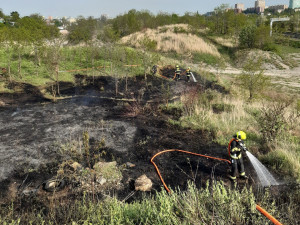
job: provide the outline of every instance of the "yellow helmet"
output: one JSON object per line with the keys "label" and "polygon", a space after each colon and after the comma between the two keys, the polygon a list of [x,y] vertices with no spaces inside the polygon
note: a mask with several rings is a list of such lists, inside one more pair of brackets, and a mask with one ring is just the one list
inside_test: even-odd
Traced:
{"label": "yellow helmet", "polygon": [[239,131],[236,133],[237,139],[242,140],[246,140],[246,133],[242,131]]}
{"label": "yellow helmet", "polygon": [[180,67],[178,66],[180,65],[176,65],[176,68]]}

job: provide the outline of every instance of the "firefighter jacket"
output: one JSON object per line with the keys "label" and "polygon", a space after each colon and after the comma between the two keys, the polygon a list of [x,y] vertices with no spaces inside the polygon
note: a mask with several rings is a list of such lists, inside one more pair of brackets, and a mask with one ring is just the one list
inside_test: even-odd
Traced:
{"label": "firefighter jacket", "polygon": [[240,159],[242,156],[241,150],[242,152],[242,150],[246,151],[247,150],[243,141],[241,140],[239,140],[235,138],[233,138],[229,143],[228,148],[229,154],[232,159]]}
{"label": "firefighter jacket", "polygon": [[191,75],[191,73],[189,69],[186,71],[186,75],[189,76]]}

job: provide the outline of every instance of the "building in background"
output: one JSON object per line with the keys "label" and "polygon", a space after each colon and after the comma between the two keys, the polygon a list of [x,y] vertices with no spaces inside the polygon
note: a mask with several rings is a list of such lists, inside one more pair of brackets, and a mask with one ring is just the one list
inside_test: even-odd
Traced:
{"label": "building in background", "polygon": [[244,10],[244,4],[242,3],[237,3],[236,5],[235,3],[235,7],[234,11],[237,13],[242,13]]}
{"label": "building in background", "polygon": [[265,0],[258,0],[256,1],[255,2],[255,9],[256,13],[263,13],[265,9]]}
{"label": "building in background", "polygon": [[271,11],[280,13],[287,9],[288,9],[288,5],[275,5],[273,6],[269,6],[268,9],[269,10]]}
{"label": "building in background", "polygon": [[289,4],[289,8],[293,9],[300,8],[300,0],[290,0]]}

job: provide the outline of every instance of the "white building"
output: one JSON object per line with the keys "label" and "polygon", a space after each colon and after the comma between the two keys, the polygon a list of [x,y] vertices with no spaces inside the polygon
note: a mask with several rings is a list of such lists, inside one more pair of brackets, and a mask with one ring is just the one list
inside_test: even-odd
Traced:
{"label": "white building", "polygon": [[257,13],[263,13],[265,9],[266,5],[265,7],[265,0],[258,0],[256,1],[255,2],[255,9]]}
{"label": "white building", "polygon": [[298,8],[300,8],[300,0],[290,0],[289,4],[289,8],[293,9]]}

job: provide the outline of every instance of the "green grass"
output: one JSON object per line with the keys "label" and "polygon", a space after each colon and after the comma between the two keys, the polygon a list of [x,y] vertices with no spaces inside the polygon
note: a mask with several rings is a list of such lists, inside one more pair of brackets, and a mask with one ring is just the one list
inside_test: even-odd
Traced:
{"label": "green grass", "polygon": [[[186,191],[174,190],[171,194],[167,194],[164,190],[152,196],[144,196],[143,200],[130,203],[126,203],[118,200],[114,197],[105,199],[101,201],[91,201],[91,197],[86,195],[80,200],[79,198],[71,204],[59,204],[59,200],[54,200],[47,211],[44,207],[39,209],[37,202],[26,209],[20,209],[17,205],[1,206],[0,219],[0,224],[104,224],[160,224],[164,225],[169,224],[268,224],[269,220],[255,209],[256,203],[255,197],[251,189],[245,189],[240,190],[227,188],[221,183],[216,183],[212,185],[207,184],[207,188],[198,189],[191,183]],[[259,204],[277,219],[284,224],[296,224],[299,218],[297,200],[300,197],[298,192],[284,194],[288,196],[286,204],[276,206],[276,201],[269,195],[268,191],[264,191],[259,198]]]}
{"label": "green grass", "polygon": [[284,55],[287,54],[296,53],[300,53],[300,48],[296,48],[292,46],[283,45],[275,44],[275,45],[278,50],[278,52]]}
{"label": "green grass", "polygon": [[217,57],[210,54],[200,53],[193,53],[193,62],[196,63],[203,62],[209,65],[216,65],[220,60],[221,59]]}
{"label": "green grass", "polygon": [[[113,46],[93,49],[95,48],[85,47],[64,47],[60,50],[59,67],[58,66],[59,71],[63,71],[76,70],[69,72],[59,72],[59,81],[64,81],[73,82],[73,75],[77,73],[99,76],[99,75],[118,74],[125,76],[125,72],[126,70],[129,76],[138,73],[143,73],[143,69],[141,65],[138,69],[126,69],[123,65],[130,64],[137,64],[142,65],[142,62],[136,50],[123,48],[118,46]],[[11,77],[14,80],[31,84],[37,86],[44,85],[48,83],[52,83],[55,79],[55,69],[51,60],[53,50],[49,47],[44,48],[40,59],[40,63],[37,67],[34,55],[31,55],[34,49],[26,46],[23,51],[21,57],[21,74],[18,70],[19,64],[17,53],[12,49],[9,50],[11,54],[9,55],[5,49],[0,49],[0,67],[4,67],[8,68],[9,57],[10,57]],[[106,69],[100,68],[93,70],[92,67],[106,66]],[[91,55],[94,55],[94,60],[92,64]],[[126,54],[130,54],[130,58],[127,58]]]}

